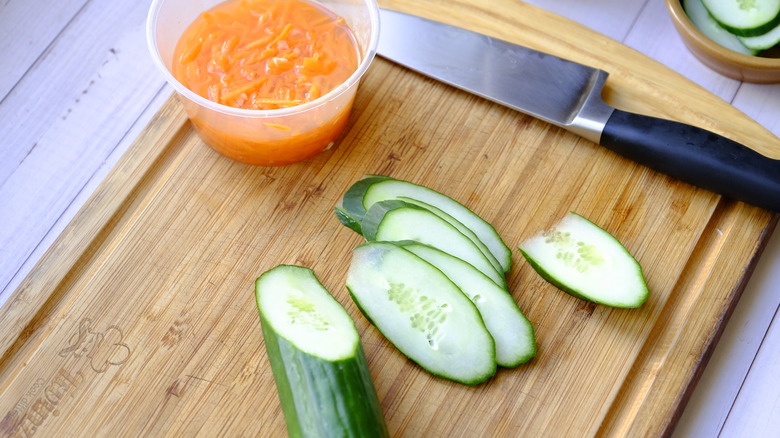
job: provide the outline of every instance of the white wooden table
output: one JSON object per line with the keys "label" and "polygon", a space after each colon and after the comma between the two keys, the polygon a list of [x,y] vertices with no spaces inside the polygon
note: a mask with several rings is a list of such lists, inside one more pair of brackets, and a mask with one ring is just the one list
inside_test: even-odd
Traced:
{"label": "white wooden table", "polygon": [[[145,40],[145,18],[151,0],[6,0],[0,3],[0,236],[0,304],[4,303],[171,93],[149,58]],[[775,370],[780,369],[780,231],[770,241],[674,433],[680,437],[780,437],[780,381]],[[661,0],[533,0],[529,2],[582,23],[650,56],[707,88],[780,136],[780,85],[754,85],[731,80],[710,71],[689,54],[674,30]]]}

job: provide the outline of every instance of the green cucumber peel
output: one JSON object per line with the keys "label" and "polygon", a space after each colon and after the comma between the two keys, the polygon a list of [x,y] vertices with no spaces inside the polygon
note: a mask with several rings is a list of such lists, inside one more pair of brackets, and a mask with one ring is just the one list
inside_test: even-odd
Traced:
{"label": "green cucumber peel", "polygon": [[362,235],[361,223],[367,211],[363,204],[363,197],[367,188],[372,184],[388,178],[376,175],[365,175],[362,179],[356,182],[351,186],[347,190],[334,209],[337,216],[341,223],[356,232]]}
{"label": "green cucumber peel", "polygon": [[751,37],[738,37],[739,42],[749,50],[756,52],[770,49],[780,43],[780,25],[779,25],[765,34]]}
{"label": "green cucumber peel", "polygon": [[339,205],[339,206],[334,207],[334,212],[341,224],[354,231],[359,234],[362,234],[362,228],[360,222],[345,209]]}

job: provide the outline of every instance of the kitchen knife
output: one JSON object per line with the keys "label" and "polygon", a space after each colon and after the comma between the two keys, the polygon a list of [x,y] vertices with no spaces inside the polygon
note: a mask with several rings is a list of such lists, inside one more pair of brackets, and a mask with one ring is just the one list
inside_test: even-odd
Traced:
{"label": "kitchen knife", "polygon": [[632,113],[611,107],[602,100],[601,93],[608,74],[604,71],[464,29],[420,17],[382,9],[380,13],[381,29],[377,54],[417,72],[568,130],[650,168],[688,183],[734,199],[774,211],[780,211],[780,161],[764,156],[745,146],[707,130],[677,122]]}

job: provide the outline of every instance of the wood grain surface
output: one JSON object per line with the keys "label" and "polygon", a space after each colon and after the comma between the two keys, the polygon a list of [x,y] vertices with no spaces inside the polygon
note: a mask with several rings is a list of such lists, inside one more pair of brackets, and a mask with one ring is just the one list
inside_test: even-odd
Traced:
{"label": "wood grain surface", "polygon": [[[264,347],[253,296],[253,280],[265,270],[284,262],[310,267],[356,320],[391,434],[395,436],[651,436],[669,433],[778,216],[701,190],[653,172],[564,131],[415,74],[377,58],[361,84],[348,129],[336,147],[300,164],[276,168],[248,167],[220,157],[198,140],[175,98],[167,103],[0,313],[0,434],[7,436],[285,436],[285,429]],[[365,173],[379,173],[427,185],[459,200],[490,221],[516,254],[508,279],[510,290],[537,330],[539,353],[533,361],[514,369],[501,369],[493,379],[473,388],[434,378],[403,357],[361,316],[343,287],[351,249],[361,238],[339,224],[331,209],[348,186]],[[780,142],[759,125],[689,81],[632,50],[565,19],[513,0],[497,0],[488,8],[473,0],[381,1],[384,6],[445,21],[601,67],[611,72],[604,99],[622,109],[661,116],[712,129],[771,156],[780,157]],[[623,310],[593,305],[565,295],[540,279],[516,251],[517,243],[554,223],[569,210],[583,214],[618,237],[643,265],[652,294],[641,309]]]}

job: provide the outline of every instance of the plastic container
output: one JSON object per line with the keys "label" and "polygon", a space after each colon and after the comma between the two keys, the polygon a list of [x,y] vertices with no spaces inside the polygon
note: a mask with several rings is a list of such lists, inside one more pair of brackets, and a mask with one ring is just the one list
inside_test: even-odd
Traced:
{"label": "plastic container", "polygon": [[152,57],[169,84],[174,88],[196,130],[205,143],[221,154],[236,161],[254,165],[271,166],[285,165],[304,160],[332,146],[342,132],[348,119],[360,79],[374,59],[379,35],[379,11],[375,0],[322,0],[317,3],[345,19],[355,37],[360,57],[357,69],[345,82],[330,92],[313,101],[288,108],[269,110],[256,110],[238,109],[215,103],[191,91],[177,81],[171,72],[174,49],[185,29],[203,12],[222,2],[222,0],[153,0],[147,19],[147,40]]}

